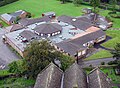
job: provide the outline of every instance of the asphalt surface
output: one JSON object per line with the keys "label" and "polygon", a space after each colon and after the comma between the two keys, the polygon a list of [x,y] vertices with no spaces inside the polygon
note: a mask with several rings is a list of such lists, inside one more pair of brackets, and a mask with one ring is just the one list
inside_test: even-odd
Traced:
{"label": "asphalt surface", "polygon": [[2,37],[5,33],[5,30],[1,29],[0,30],[0,66],[3,65],[4,66],[5,65],[6,66],[13,61],[18,60],[19,60],[18,56],[12,51],[10,49],[7,45],[3,43],[2,38]]}
{"label": "asphalt surface", "polygon": [[91,65],[95,67],[101,65],[101,62],[103,62],[107,63],[111,61],[112,61],[116,60],[112,58],[103,58],[105,59],[100,59],[87,61],[79,60],[79,65],[82,67],[89,67],[87,66]]}

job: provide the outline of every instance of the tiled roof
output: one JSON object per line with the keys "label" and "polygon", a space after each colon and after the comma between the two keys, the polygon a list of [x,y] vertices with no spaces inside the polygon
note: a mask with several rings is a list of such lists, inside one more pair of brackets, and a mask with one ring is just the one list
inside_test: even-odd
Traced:
{"label": "tiled roof", "polygon": [[87,77],[87,75],[81,67],[75,62],[76,63],[74,63],[66,70],[65,70],[64,74],[63,72],[60,68],[55,65],[56,64],[51,63],[42,71],[41,71],[36,80],[36,82],[34,88],[110,88],[112,87],[110,79],[108,79],[106,75],[98,68],[93,69],[88,75]]}
{"label": "tiled roof", "polygon": [[62,77],[63,71],[58,67],[52,63],[50,64],[38,75],[34,88],[60,88],[61,86]]}
{"label": "tiled roof", "polygon": [[18,24],[13,24],[13,25],[6,27],[7,31],[12,32],[23,28],[24,27]]}
{"label": "tiled roof", "polygon": [[46,34],[51,33],[49,34],[57,32],[62,30],[62,28],[59,24],[55,23],[44,23],[46,24],[42,24],[37,26],[36,27],[34,30],[39,33]]}
{"label": "tiled roof", "polygon": [[36,38],[38,36],[32,32],[28,30],[25,30],[19,34],[21,36],[25,38],[27,38],[25,39],[29,41],[33,38]]}
{"label": "tiled roof", "polygon": [[81,45],[77,45],[73,43],[70,42],[70,40],[67,40],[56,44],[56,46],[63,50],[64,50],[64,52],[68,53],[73,56],[78,53],[77,52],[77,51],[80,52],[78,51],[86,49],[88,48]]}
{"label": "tiled roof", "polygon": [[106,35],[105,32],[104,32],[101,30],[97,30],[97,31],[90,33],[87,34],[82,36],[75,39],[72,39],[71,42],[77,45],[81,45],[96,39],[105,35]]}
{"label": "tiled roof", "polygon": [[63,88],[87,88],[87,82],[86,73],[82,70],[84,69],[80,68],[80,66],[76,63],[75,63],[72,65],[65,71],[64,76],[64,81]]}
{"label": "tiled roof", "polygon": [[42,22],[46,22],[50,21],[50,18],[46,16],[39,18],[35,18],[29,19],[31,18],[25,18],[20,20],[19,23],[20,24],[24,26],[26,26],[36,23]]}
{"label": "tiled roof", "polygon": [[111,88],[111,84],[110,80],[107,76],[107,75],[102,72],[99,68],[96,68],[88,74],[88,81],[89,79],[88,84],[89,88]]}

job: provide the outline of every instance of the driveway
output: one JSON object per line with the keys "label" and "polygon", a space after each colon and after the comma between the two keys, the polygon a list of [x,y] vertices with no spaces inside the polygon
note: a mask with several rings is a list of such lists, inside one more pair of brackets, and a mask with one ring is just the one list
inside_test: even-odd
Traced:
{"label": "driveway", "polygon": [[103,58],[105,59],[100,59],[87,61],[80,60],[79,63],[80,66],[84,68],[85,67],[89,67],[89,65],[96,66],[94,67],[101,65],[101,62],[103,62],[107,63],[111,61],[112,61],[116,60],[112,58]]}
{"label": "driveway", "polygon": [[5,30],[1,29],[0,30],[0,66],[3,65],[7,66],[7,65],[13,61],[18,60],[19,59],[17,55],[13,52],[11,51],[7,45],[3,43],[2,38],[2,37],[5,33]]}

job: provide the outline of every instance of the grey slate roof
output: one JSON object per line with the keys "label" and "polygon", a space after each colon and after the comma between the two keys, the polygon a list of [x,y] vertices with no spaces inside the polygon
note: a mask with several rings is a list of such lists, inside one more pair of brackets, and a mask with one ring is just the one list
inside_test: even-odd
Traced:
{"label": "grey slate roof", "polygon": [[98,68],[93,69],[88,75],[87,77],[87,75],[81,67],[75,62],[76,63],[73,63],[68,69],[67,68],[63,74],[63,72],[60,68],[55,65],[56,64],[50,63],[44,70],[39,73],[35,83],[34,88],[112,88],[111,82],[110,79],[108,79],[106,75]]}
{"label": "grey slate roof", "polygon": [[22,14],[26,12],[22,10],[18,10],[20,11],[17,11],[13,13],[10,14],[6,13],[1,15],[1,17],[8,21],[8,22],[12,22],[16,20],[16,17],[20,16]]}
{"label": "grey slate roof", "polygon": [[63,83],[64,81],[63,88],[87,88],[87,82],[86,73],[82,70],[84,69],[80,68],[80,66],[76,63],[75,63],[72,65],[65,71],[64,75],[64,79]]}
{"label": "grey slate roof", "polygon": [[59,19],[56,20],[61,21],[67,23],[76,27],[82,30],[85,30],[92,26],[91,21],[90,23],[90,19],[86,18],[85,16],[81,17],[77,17],[77,18],[64,15],[61,16],[57,18]]}
{"label": "grey slate roof", "polygon": [[106,76],[102,71],[101,72],[99,68],[95,68],[94,70],[90,72],[88,76],[89,84],[89,88],[112,88],[111,84],[110,79],[107,78],[107,74]]}
{"label": "grey slate roof", "polygon": [[13,24],[13,25],[6,27],[7,31],[12,32],[23,28],[24,27],[18,24]]}
{"label": "grey slate roof", "polygon": [[56,44],[55,45],[61,49],[65,51],[64,52],[68,53],[73,56],[78,53],[76,52],[82,50],[87,49],[88,48],[81,45],[77,45],[73,43],[70,42],[70,40],[67,40]]}
{"label": "grey slate roof", "polygon": [[61,87],[61,83],[63,71],[58,67],[52,63],[50,64],[39,74],[38,75],[34,88],[60,88]]}
{"label": "grey slate roof", "polygon": [[13,22],[16,18],[6,13],[4,14],[2,14],[1,17],[7,21],[9,22]]}
{"label": "grey slate roof", "polygon": [[74,20],[75,17],[68,16],[64,15],[61,16],[60,16],[56,19],[59,21],[65,22],[66,23],[71,24],[73,18]]}
{"label": "grey slate roof", "polygon": [[86,19],[77,19],[77,20],[72,22],[72,25],[84,31],[93,26],[92,25],[92,24],[82,20],[88,20]]}
{"label": "grey slate roof", "polygon": [[34,30],[39,33],[46,34],[51,33],[49,34],[57,32],[62,30],[62,28],[59,24],[55,23],[43,23],[45,24],[41,24],[37,26],[36,27]]}
{"label": "grey slate roof", "polygon": [[25,11],[21,10],[19,10],[15,12],[10,14],[12,16],[16,17],[20,16],[20,15],[25,13]]}
{"label": "grey slate roof", "polygon": [[37,18],[31,18],[33,19],[27,18],[21,19],[19,22],[19,24],[24,25],[22,26],[27,26],[35,23],[44,22],[49,22],[50,20],[51,19],[47,16],[43,16],[45,17]]}
{"label": "grey slate roof", "polygon": [[19,34],[21,36],[25,38],[26,38],[27,41],[29,41],[34,38],[39,37],[37,35],[32,32],[28,30],[25,30]]}
{"label": "grey slate roof", "polygon": [[72,40],[69,42],[76,44],[76,45],[80,45],[84,44],[93,40],[97,40],[96,39],[105,35],[106,35],[104,31],[100,30],[98,30],[92,33],[90,33],[86,35],[84,35],[78,38]]}

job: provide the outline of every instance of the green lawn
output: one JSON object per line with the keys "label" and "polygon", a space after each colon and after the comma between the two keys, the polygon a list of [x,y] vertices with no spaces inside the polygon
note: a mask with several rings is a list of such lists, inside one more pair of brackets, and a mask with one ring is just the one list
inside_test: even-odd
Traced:
{"label": "green lawn", "polygon": [[113,49],[115,47],[116,43],[120,43],[120,30],[108,30],[107,29],[106,34],[111,37],[113,38],[108,41],[102,44],[101,45],[108,48]]}
{"label": "green lawn", "polygon": [[108,74],[108,77],[112,79],[113,83],[120,83],[120,76],[119,75],[115,75],[115,72],[113,68],[101,68],[101,69],[103,72]]}
{"label": "green lawn", "polygon": [[35,82],[35,80],[27,79],[20,77],[22,78],[7,78],[3,80],[0,80],[0,88],[26,88],[30,86],[33,86]]}
{"label": "green lawn", "polygon": [[83,60],[89,60],[102,59],[103,57],[103,59],[108,57],[112,57],[112,55],[109,51],[105,50],[100,50],[100,51],[96,53],[85,59]]}
{"label": "green lawn", "polygon": [[7,70],[0,70],[0,76],[6,76],[4,75],[14,74],[12,73],[11,73]]}
{"label": "green lawn", "polygon": [[[19,1],[12,3],[2,7],[0,7],[0,14],[6,13],[10,13],[21,9],[21,10],[25,10],[30,12],[32,13],[34,17],[40,17],[42,13],[50,11],[52,11],[56,12],[57,16],[65,14],[64,15],[74,16],[78,16],[82,15],[82,9],[90,6],[82,5],[81,5],[78,7],[76,6],[72,3],[61,4],[59,0],[19,0]],[[113,27],[116,28],[120,28],[119,21],[120,23],[120,19],[118,19],[112,18],[114,22],[114,23]],[[101,11],[100,9],[100,14],[104,16],[107,16],[109,11],[107,10],[103,10]]]}

